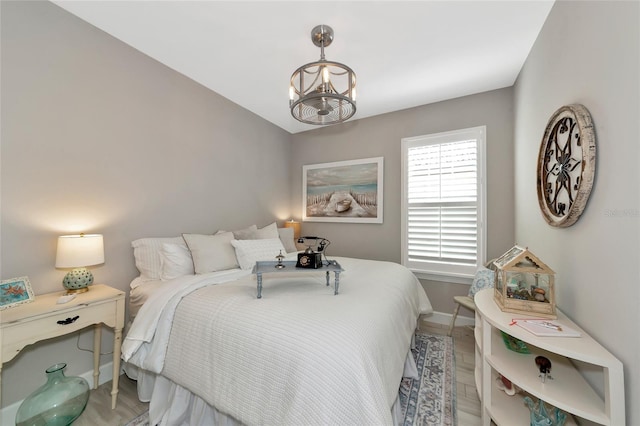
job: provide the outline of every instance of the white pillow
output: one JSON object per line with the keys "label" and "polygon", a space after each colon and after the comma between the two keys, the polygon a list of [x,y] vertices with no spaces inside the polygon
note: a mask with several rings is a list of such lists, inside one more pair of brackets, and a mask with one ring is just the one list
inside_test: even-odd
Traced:
{"label": "white pillow", "polygon": [[258,229],[254,232],[254,239],[268,239],[279,238],[278,228],[276,222],[273,223],[262,228]]}
{"label": "white pillow", "polygon": [[140,273],[140,278],[145,281],[154,280],[159,280],[162,272],[162,267],[160,257],[160,252],[163,243],[171,243],[178,244],[184,241],[181,237],[170,237],[166,238],[144,238],[135,240],[131,244],[134,250],[135,264]]}
{"label": "white pillow", "polygon": [[192,257],[190,252],[184,241],[179,244],[167,243],[163,243],[160,252],[161,266],[162,264],[160,279],[164,281],[173,279],[187,275],[195,275],[194,266]]}
{"label": "white pillow", "polygon": [[294,228],[278,228],[279,237],[287,253],[298,251],[294,239]]}
{"label": "white pillow", "polygon": [[282,252],[283,254],[286,252],[279,238],[271,238],[267,239],[245,240],[232,240],[231,243],[235,249],[237,259],[241,269],[250,269],[255,265],[257,261],[276,261],[276,256]]}
{"label": "white pillow", "polygon": [[189,234],[183,234],[183,237],[191,253],[193,261],[195,274],[200,274],[236,268],[238,265],[234,249],[230,242],[234,239],[232,231],[213,235]]}
{"label": "white pillow", "polygon": [[276,221],[273,223],[262,228],[258,229],[256,225],[237,231],[233,231],[234,237],[237,240],[251,240],[273,238],[279,238],[278,230]]}

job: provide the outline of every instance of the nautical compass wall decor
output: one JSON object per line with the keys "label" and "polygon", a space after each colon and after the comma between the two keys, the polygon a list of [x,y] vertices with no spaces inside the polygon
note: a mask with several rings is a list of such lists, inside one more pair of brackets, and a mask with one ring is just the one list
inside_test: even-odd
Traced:
{"label": "nautical compass wall decor", "polygon": [[547,125],[541,144],[538,158],[537,177],[537,189],[539,205],[543,215],[548,224],[555,227],[567,227],[573,225],[578,219],[584,210],[592,188],[596,163],[596,141],[593,125],[589,111],[583,105],[577,104],[562,106],[552,115]]}

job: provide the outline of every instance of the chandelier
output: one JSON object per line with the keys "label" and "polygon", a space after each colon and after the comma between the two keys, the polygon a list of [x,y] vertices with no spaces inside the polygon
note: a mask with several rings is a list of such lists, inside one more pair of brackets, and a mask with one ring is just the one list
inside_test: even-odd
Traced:
{"label": "chandelier", "polygon": [[332,28],[326,25],[317,25],[311,32],[311,38],[314,45],[320,47],[321,53],[320,60],[301,66],[292,74],[289,92],[291,113],[294,118],[304,123],[318,125],[324,125],[344,122],[353,116],[356,111],[356,76],[353,70],[344,64],[325,60],[324,49],[332,43],[334,34]]}

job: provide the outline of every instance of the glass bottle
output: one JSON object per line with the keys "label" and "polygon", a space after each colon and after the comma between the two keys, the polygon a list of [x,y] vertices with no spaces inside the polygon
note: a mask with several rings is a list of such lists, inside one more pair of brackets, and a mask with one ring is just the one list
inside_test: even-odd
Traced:
{"label": "glass bottle", "polygon": [[530,411],[530,426],[562,426],[565,424],[567,417],[566,413],[560,410],[556,407],[552,407],[548,410],[545,405],[544,401],[540,400],[536,403],[529,397],[525,395],[524,400]]}
{"label": "glass bottle", "polygon": [[90,390],[88,382],[83,377],[66,377],[63,372],[67,363],[59,363],[49,367],[46,371],[47,382],[27,397],[20,406],[16,415],[16,426],[39,426],[43,425],[64,426],[69,425],[78,418],[85,408],[89,398]]}

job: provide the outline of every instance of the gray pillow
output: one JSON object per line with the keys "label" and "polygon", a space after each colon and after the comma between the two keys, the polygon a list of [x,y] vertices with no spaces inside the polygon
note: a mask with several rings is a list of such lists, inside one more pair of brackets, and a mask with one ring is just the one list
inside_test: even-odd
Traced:
{"label": "gray pillow", "polygon": [[230,244],[234,237],[233,232],[224,232],[213,235],[191,234],[183,234],[183,237],[191,253],[194,265],[194,270],[196,274],[202,274],[235,268],[239,267],[234,247]]}
{"label": "gray pillow", "polygon": [[233,231],[233,234],[234,238],[239,240],[246,239],[254,239],[254,234],[258,227],[254,224],[244,229]]}

